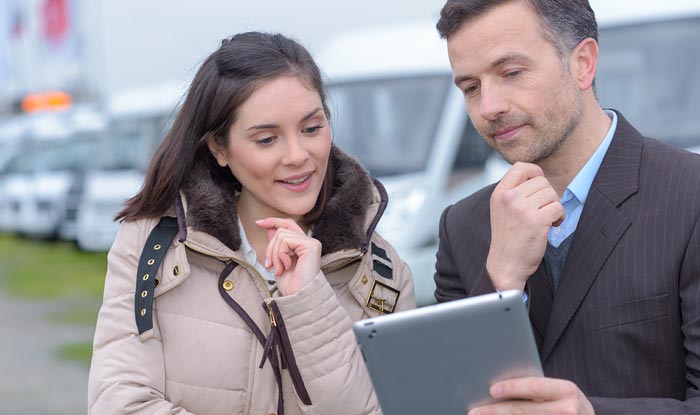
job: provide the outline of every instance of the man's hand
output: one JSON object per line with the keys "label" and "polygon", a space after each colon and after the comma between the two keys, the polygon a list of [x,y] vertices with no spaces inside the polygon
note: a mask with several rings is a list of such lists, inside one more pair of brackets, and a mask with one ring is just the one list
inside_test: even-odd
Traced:
{"label": "man's hand", "polygon": [[523,290],[528,277],[536,271],[544,255],[547,243],[547,234],[551,226],[560,224],[564,217],[564,209],[556,192],[537,165],[519,162],[513,165],[496,187],[491,197],[490,205],[491,223],[491,242],[486,264],[487,271],[496,289],[500,290],[515,289]]}
{"label": "man's hand", "polygon": [[293,219],[267,218],[254,222],[259,226],[267,230],[268,242],[266,253],[265,267],[274,269],[274,273],[280,293],[284,296],[296,293],[305,285],[316,277],[320,271],[320,260],[322,247],[319,241],[306,235]]}
{"label": "man's hand", "polygon": [[545,415],[596,415],[590,402],[580,390],[576,384],[566,380],[538,377],[526,377],[507,380],[491,385],[490,394],[495,398],[504,401],[475,408],[469,411],[468,415],[499,415],[522,414]]}

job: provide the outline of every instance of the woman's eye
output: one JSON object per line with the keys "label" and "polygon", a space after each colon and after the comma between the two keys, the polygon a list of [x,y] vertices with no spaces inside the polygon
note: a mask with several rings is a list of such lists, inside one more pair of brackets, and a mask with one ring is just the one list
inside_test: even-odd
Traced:
{"label": "woman's eye", "polygon": [[266,146],[269,145],[273,143],[275,138],[274,136],[270,136],[272,137],[268,137],[261,139],[256,140],[255,143],[262,146]]}
{"label": "woman's eye", "polygon": [[316,125],[318,126],[309,127],[302,129],[302,132],[305,134],[310,135],[314,135],[318,133],[324,126],[322,125]]}

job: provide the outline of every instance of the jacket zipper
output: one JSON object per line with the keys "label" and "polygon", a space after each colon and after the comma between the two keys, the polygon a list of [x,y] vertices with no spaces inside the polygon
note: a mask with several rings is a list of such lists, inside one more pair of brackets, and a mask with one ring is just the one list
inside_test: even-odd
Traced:
{"label": "jacket zipper", "polygon": [[266,300],[265,303],[267,304],[267,308],[269,313],[270,322],[272,327],[277,327],[277,325],[273,311],[271,304],[273,300]]}
{"label": "jacket zipper", "polygon": [[[272,297],[272,292],[269,290],[267,282],[252,264],[234,257],[227,257],[245,268],[255,276],[260,282],[268,297]],[[222,256],[193,244],[189,241],[185,241],[184,244],[189,248],[199,253],[212,257],[216,258],[220,258]]]}

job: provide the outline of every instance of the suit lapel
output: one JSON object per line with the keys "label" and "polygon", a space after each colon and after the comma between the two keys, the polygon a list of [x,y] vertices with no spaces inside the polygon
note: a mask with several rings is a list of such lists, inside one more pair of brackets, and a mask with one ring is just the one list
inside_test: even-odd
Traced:
{"label": "suit lapel", "polygon": [[603,265],[631,223],[631,219],[618,208],[624,201],[637,192],[639,168],[643,144],[641,136],[618,112],[618,128],[591,187],[563,270],[558,290],[554,297],[541,353],[542,361],[546,360],[596,279]]}

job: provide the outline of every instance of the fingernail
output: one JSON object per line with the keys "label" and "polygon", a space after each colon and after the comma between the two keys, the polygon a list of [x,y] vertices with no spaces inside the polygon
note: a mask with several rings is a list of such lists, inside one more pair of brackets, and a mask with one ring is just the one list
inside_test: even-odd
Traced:
{"label": "fingernail", "polygon": [[468,415],[480,415],[480,411],[477,409],[475,409],[470,411],[469,410]]}
{"label": "fingernail", "polygon": [[264,266],[267,270],[268,269],[272,266],[271,265],[270,261],[267,257],[264,262]]}
{"label": "fingernail", "polygon": [[498,398],[502,393],[502,388],[500,385],[496,385],[491,388],[491,394],[494,398]]}

